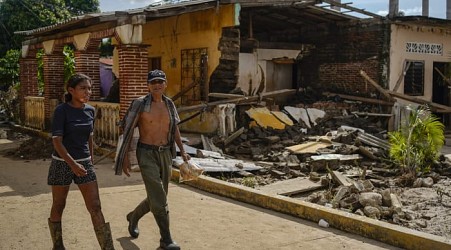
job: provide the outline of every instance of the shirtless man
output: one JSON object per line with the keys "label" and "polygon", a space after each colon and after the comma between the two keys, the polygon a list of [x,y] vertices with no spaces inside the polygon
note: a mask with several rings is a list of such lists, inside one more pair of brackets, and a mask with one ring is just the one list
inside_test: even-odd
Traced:
{"label": "shirtless man", "polygon": [[184,151],[179,130],[177,125],[180,120],[173,102],[169,98],[164,95],[167,85],[166,76],[164,72],[160,70],[153,70],[148,73],[148,81],[147,83],[149,94],[133,101],[122,123],[124,130],[124,141],[119,152],[116,164],[116,174],[120,174],[118,165],[122,165],[122,171],[128,176],[130,176],[130,162],[127,155],[133,133],[133,129],[138,125],[140,135],[136,151],[136,155],[146,190],[147,196],[137,207],[126,216],[129,223],[128,230],[131,236],[135,238],[139,236],[138,220],[151,210],[160,230],[160,248],[165,249],[181,249],[172,239],[169,227],[169,214],[167,202],[168,185],[171,174],[172,159],[175,152],[174,143],[176,143],[180,151],[183,160],[188,161],[191,157]]}

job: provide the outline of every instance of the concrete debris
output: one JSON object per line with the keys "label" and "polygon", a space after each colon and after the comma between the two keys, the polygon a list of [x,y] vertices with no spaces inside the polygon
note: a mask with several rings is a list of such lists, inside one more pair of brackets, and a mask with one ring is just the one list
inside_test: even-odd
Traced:
{"label": "concrete debris", "polygon": [[[243,170],[246,171],[254,171],[259,170],[263,167],[258,166],[251,162],[245,162],[241,160],[229,159],[223,159],[201,158],[191,157],[191,161],[195,163],[206,172],[239,172]],[[174,166],[180,165],[182,160],[181,157],[177,157],[173,160],[174,162]]]}
{"label": "concrete debris", "polygon": [[280,121],[274,114],[270,112],[270,110],[265,107],[263,108],[252,108],[244,112],[249,115],[248,116],[254,120],[258,125],[259,126],[265,128],[270,127],[276,129],[285,129],[286,124]]}
{"label": "concrete debris", "polygon": [[378,193],[372,192],[366,192],[360,194],[359,199],[360,204],[365,207],[366,206],[381,206],[382,204],[382,195]]}
{"label": "concrete debris", "polygon": [[[238,130],[231,132],[229,136],[203,138],[204,149],[196,151],[196,161],[209,175],[227,179],[227,181],[241,184],[247,178],[255,182],[255,188],[267,193],[288,196],[344,211],[409,227],[442,235],[447,230],[451,231],[451,226],[442,229],[429,226],[443,218],[434,211],[427,210],[431,203],[417,201],[434,200],[437,207],[451,206],[451,198],[445,195],[451,192],[451,155],[442,155],[437,163],[431,164],[431,172],[412,177],[412,183],[402,182],[405,177],[403,169],[392,162],[389,155],[389,146],[387,131],[388,120],[390,111],[380,110],[369,104],[364,104],[354,101],[339,102],[321,101],[310,105],[302,104],[284,106],[280,110],[277,105],[261,108],[236,105]],[[411,198],[418,194],[411,189],[429,196]],[[243,159],[241,163],[234,162],[230,158]],[[253,162],[258,168],[250,167],[247,162]],[[448,191],[434,191],[438,186]],[[230,177],[224,177],[223,172],[230,173]],[[416,204],[409,204],[410,200],[417,200]]]}
{"label": "concrete debris", "polygon": [[312,181],[308,178],[304,177],[299,177],[297,178],[291,179],[273,183],[265,186],[258,187],[256,188],[260,190],[270,194],[274,194],[290,196],[295,194],[299,194],[304,193],[322,188],[321,183]]}

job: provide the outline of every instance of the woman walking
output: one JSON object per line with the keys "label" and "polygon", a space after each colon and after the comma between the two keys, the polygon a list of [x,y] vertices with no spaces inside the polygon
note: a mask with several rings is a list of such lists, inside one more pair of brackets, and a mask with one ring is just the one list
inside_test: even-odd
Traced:
{"label": "woman walking", "polygon": [[51,185],[53,201],[48,223],[53,243],[53,249],[58,250],[65,249],[63,242],[61,220],[70,186],[72,182],[78,185],[84,199],[86,207],[90,213],[96,236],[102,249],[109,250],[114,249],[110,227],[105,221],[101,208],[98,185],[96,180],[96,176],[93,165],[93,140],[94,118],[94,108],[87,103],[91,94],[91,79],[87,76],[83,74],[75,74],[69,80],[66,87],[65,102],[57,106],[54,113],[52,125],[52,139],[54,150],[48,176],[48,185]]}

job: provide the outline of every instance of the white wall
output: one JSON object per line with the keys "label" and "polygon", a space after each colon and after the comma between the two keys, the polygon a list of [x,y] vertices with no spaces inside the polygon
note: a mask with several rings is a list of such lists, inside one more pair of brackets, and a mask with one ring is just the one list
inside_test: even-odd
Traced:
{"label": "white wall", "polygon": [[244,92],[248,94],[250,80],[252,79],[252,89],[258,89],[262,77],[261,70],[262,68],[265,76],[265,86],[264,92],[287,88],[291,88],[292,84],[292,64],[278,64],[273,62],[272,60],[277,58],[296,59],[301,50],[287,50],[265,49],[258,49],[253,53],[240,53],[239,60],[239,75],[237,87],[240,87]]}
{"label": "white wall", "polygon": [[[390,64],[389,81],[389,87],[392,91],[402,72],[404,60],[424,61],[425,65],[424,80],[424,95],[416,97],[430,101],[432,100],[433,82],[433,62],[451,62],[451,29],[447,31],[441,28],[435,27],[428,27],[413,25],[406,25],[392,24],[391,29]],[[414,53],[406,51],[406,45],[413,42],[415,43],[434,44],[441,44],[443,47],[443,53],[440,55],[422,52],[423,53],[417,52]],[[401,84],[397,91],[403,94],[404,86],[402,81]]]}

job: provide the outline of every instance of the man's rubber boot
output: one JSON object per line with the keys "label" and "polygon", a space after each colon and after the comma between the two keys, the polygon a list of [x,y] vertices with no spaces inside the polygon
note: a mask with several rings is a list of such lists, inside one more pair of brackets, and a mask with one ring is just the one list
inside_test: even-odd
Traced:
{"label": "man's rubber boot", "polygon": [[172,239],[169,227],[169,214],[167,213],[168,214],[158,215],[154,215],[155,218],[160,230],[161,239],[160,240],[160,249],[169,250],[180,250],[180,246],[178,246],[176,242],[172,240]]}
{"label": "man's rubber boot", "polygon": [[97,239],[102,250],[114,250],[114,245],[113,243],[111,231],[109,223],[102,224],[104,225],[94,228]]}
{"label": "man's rubber boot", "polygon": [[139,236],[139,232],[138,223],[139,219],[141,218],[150,211],[150,207],[147,199],[144,199],[131,213],[127,214],[126,218],[129,223],[128,226],[128,230],[131,237],[136,238]]}
{"label": "man's rubber boot", "polygon": [[48,218],[48,223],[52,240],[53,244],[53,250],[65,250],[64,244],[63,243],[62,232],[62,228],[61,221],[59,222],[52,222],[51,223],[50,218]]}

